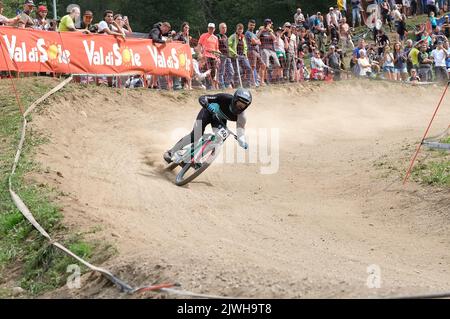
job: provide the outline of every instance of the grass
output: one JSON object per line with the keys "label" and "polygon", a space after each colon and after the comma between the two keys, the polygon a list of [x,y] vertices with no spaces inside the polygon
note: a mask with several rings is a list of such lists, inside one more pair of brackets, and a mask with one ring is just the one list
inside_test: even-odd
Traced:
{"label": "grass", "polygon": [[[6,282],[10,285],[12,279],[19,286],[26,290],[29,295],[33,296],[62,286],[65,282],[67,266],[76,262],[52,246],[37,232],[15,207],[11,201],[8,189],[8,178],[20,135],[22,121],[14,96],[11,91],[8,80],[0,80],[0,135],[0,286]],[[85,242],[82,235],[67,235],[68,231],[62,223],[63,218],[60,207],[56,204],[54,199],[62,193],[45,185],[35,183],[25,176],[37,171],[41,168],[33,161],[33,156],[37,146],[47,142],[48,138],[28,130],[24,149],[13,182],[14,188],[34,215],[36,219],[49,234],[68,247],[81,257],[91,260],[95,251],[102,251],[102,258],[106,259],[115,252],[111,246]],[[22,103],[26,109],[36,99],[55,86],[56,82],[51,79],[39,78],[18,79],[18,87]],[[8,296],[8,291],[3,287],[0,291],[0,296]],[[11,275],[11,269],[20,269],[15,271]]]}
{"label": "grass", "polygon": [[[413,178],[417,181],[425,184],[439,186],[450,187],[450,154],[448,151],[440,150],[426,150],[428,156],[427,160],[418,164],[413,171]],[[450,144],[450,137],[446,137],[439,142],[444,143]]]}
{"label": "grass", "polygon": [[438,161],[432,161],[428,163],[422,163],[417,165],[413,173],[413,178],[418,181],[429,185],[442,186],[450,187],[450,160],[444,160]]}

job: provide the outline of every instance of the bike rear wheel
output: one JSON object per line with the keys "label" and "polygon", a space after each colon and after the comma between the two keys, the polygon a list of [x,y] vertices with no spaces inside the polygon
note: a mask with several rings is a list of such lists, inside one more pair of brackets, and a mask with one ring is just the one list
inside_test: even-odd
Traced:
{"label": "bike rear wheel", "polygon": [[183,186],[193,181],[205,171],[214,161],[217,157],[218,153],[218,148],[216,144],[210,143],[203,152],[203,155],[199,163],[191,162],[185,164],[179,174],[177,175],[175,183],[178,186]]}

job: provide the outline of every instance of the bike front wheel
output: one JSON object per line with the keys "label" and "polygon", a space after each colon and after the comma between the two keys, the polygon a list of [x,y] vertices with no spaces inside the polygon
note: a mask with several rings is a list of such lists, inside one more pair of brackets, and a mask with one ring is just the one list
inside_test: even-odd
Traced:
{"label": "bike front wheel", "polygon": [[217,157],[218,153],[218,146],[211,143],[203,152],[202,156],[196,163],[195,161],[185,164],[182,169],[177,176],[175,184],[178,186],[183,186],[193,181],[205,171],[214,161]]}

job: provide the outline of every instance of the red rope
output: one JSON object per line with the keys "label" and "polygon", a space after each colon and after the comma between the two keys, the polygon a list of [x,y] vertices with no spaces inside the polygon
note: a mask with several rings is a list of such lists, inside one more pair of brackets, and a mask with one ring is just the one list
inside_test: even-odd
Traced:
{"label": "red rope", "polygon": [[156,285],[142,288],[138,289],[135,293],[141,293],[151,291],[158,291],[165,288],[171,288],[179,286],[176,284],[159,284],[161,285]]}
{"label": "red rope", "polygon": [[439,110],[441,105],[450,85],[450,82],[448,82],[442,95],[439,102],[437,107],[434,112],[431,120],[419,145],[418,146],[416,151],[413,157],[410,165],[402,185],[406,185],[407,182],[411,174],[415,164],[417,158],[420,152],[422,146],[428,134],[434,120]]}
{"label": "red rope", "polygon": [[2,47],[1,48],[2,43],[0,40],[0,51],[2,51],[2,53],[6,66],[8,69],[9,76],[13,89],[19,109],[22,115],[24,114],[24,109],[19,96],[16,85],[13,78],[12,73],[7,60],[6,57],[5,53]]}

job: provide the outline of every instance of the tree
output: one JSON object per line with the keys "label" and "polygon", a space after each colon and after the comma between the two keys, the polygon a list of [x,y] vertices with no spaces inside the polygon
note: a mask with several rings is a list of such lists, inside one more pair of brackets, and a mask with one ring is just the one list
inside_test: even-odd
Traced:
{"label": "tree", "polygon": [[[147,33],[155,23],[162,21],[169,21],[175,30],[179,30],[181,25],[185,20],[191,24],[191,32],[194,37],[206,31],[207,22],[227,22],[231,33],[237,23],[245,23],[250,19],[255,19],[258,24],[262,24],[265,18],[271,18],[280,27],[285,21],[292,21],[297,7],[301,7],[304,13],[313,14],[318,11],[326,11],[328,6],[336,6],[336,0],[276,0],[272,1],[260,0],[186,0],[182,1],[170,0],[161,1],[157,0],[105,0],[101,1],[83,0],[58,0],[57,9],[60,17],[66,14],[66,9],[69,4],[76,3],[81,6],[81,11],[90,10],[94,12],[96,21],[101,21],[104,10],[109,9],[128,16],[134,30]],[[23,0],[3,0],[6,6],[6,15],[13,16],[16,10],[22,6]],[[50,11],[52,1],[34,1],[40,4],[48,5]]]}

